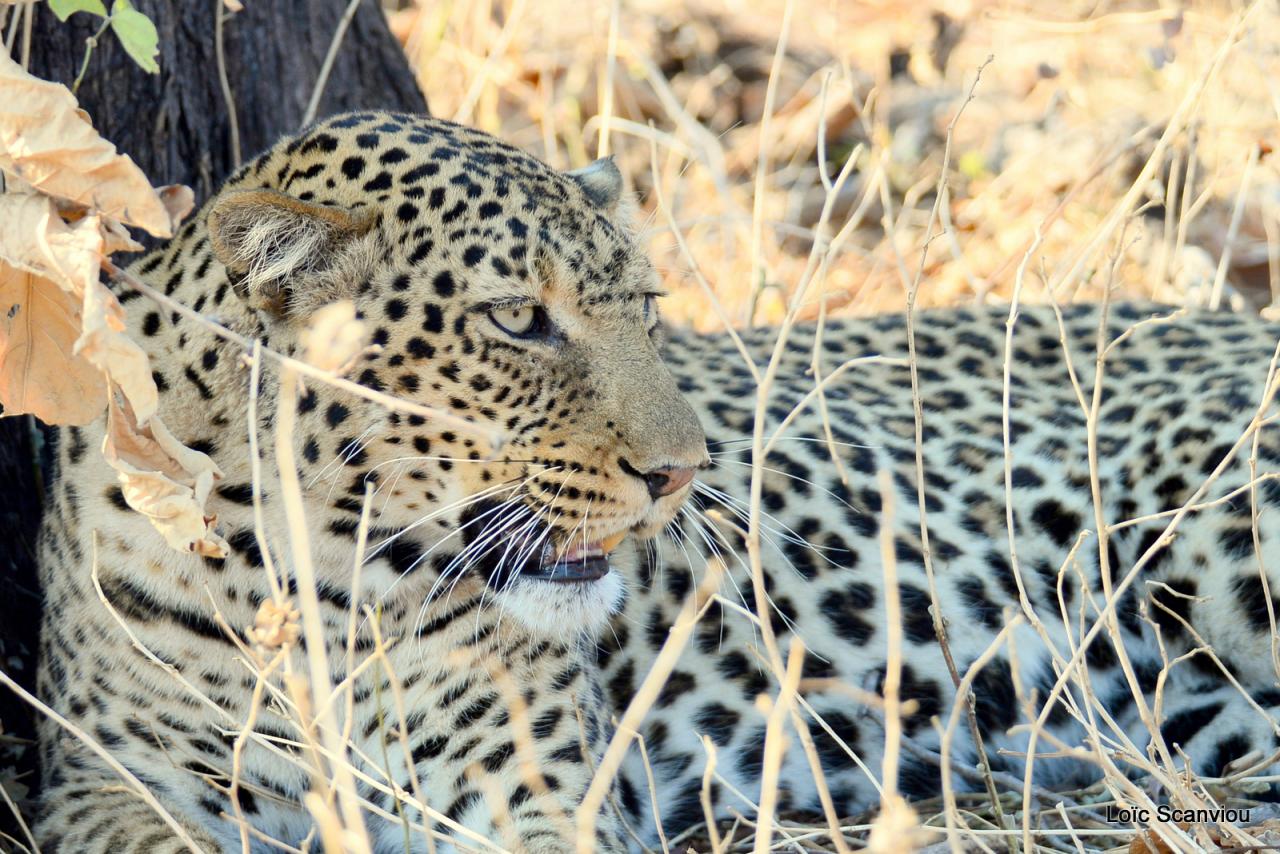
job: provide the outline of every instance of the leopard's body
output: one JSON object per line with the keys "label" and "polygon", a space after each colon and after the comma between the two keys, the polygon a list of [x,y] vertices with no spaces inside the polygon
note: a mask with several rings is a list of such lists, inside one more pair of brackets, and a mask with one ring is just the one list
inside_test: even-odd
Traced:
{"label": "leopard's body", "polygon": [[[755,381],[729,337],[664,333],[652,315],[653,272],[629,235],[612,165],[565,176],[479,132],[428,119],[371,112],[325,121],[250,163],[171,242],[131,268],[149,284],[236,331],[295,354],[307,315],[331,299],[353,299],[380,345],[351,372],[358,383],[466,417],[507,437],[492,459],[481,438],[308,382],[293,438],[335,685],[377,650],[373,623],[391,648],[337,703],[377,851],[428,850],[419,815],[388,788],[421,797],[455,824],[436,823],[460,850],[484,837],[515,850],[569,851],[574,814],[610,735],[714,557],[726,566],[718,590],[640,728],[659,799],[655,806],[636,747],[596,823],[598,850],[620,850],[656,836],[655,814],[669,833],[701,820],[705,735],[716,748],[715,809],[749,812],[758,796],[766,719],[755,697],[776,692],[759,631],[744,612],[757,610],[739,516],[749,496]],[[97,455],[103,425],[64,431],[41,551],[46,603],[41,696],[131,770],[206,850],[240,850],[243,815],[255,851],[272,835],[296,846],[313,828],[303,800],[313,755],[283,709],[253,701],[257,679],[228,632],[244,630],[271,593],[252,505],[248,375],[240,349],[144,298],[124,293],[133,332],[152,354],[165,422],[179,439],[210,454],[224,475],[208,506],[233,550],[223,561],[176,553],[123,500],[113,473]],[[1139,327],[1108,350],[1095,446],[1103,522],[1166,514],[1110,533],[1109,574],[1118,584],[1186,501],[1210,505],[1185,516],[1118,601],[1118,631],[1133,667],[1127,669],[1104,634],[1085,653],[1098,692],[1140,751],[1148,745],[1125,672],[1149,695],[1161,670],[1158,626],[1170,660],[1205,641],[1260,706],[1250,706],[1204,653],[1172,667],[1163,690],[1162,730],[1209,774],[1239,755],[1276,748],[1274,626],[1276,482],[1258,484],[1257,551],[1249,491],[1209,504],[1249,480],[1280,468],[1280,442],[1270,428],[1236,446],[1262,398],[1280,329],[1241,315],[1196,313]],[[897,785],[912,797],[938,792],[933,715],[949,716],[955,689],[934,635],[920,526],[912,395],[903,318],[828,321],[818,344],[823,373],[843,370],[812,397],[813,327],[792,331],[766,409],[765,439],[804,400],[764,462],[762,571],[780,655],[803,638],[808,679],[803,693],[815,754],[840,815],[875,805],[883,736],[880,711],[864,698],[883,689],[889,640],[882,540],[891,548],[903,623],[901,696],[915,701]],[[1003,645],[975,679],[976,715],[994,763],[1016,773],[1027,736],[1005,732],[1042,702],[1103,601],[1084,409],[1091,402],[1099,308],[1068,306],[1062,325],[1084,398],[1072,386],[1054,312],[1023,308],[1013,338],[1008,437],[1017,568],[1014,572],[1005,515],[1004,308],[925,312],[916,317],[928,547],[953,658],[962,675],[1025,605],[1036,615],[1011,632],[1017,673]],[[86,747],[48,722],[42,735],[45,805],[36,830],[48,851],[182,851],[172,829]],[[294,566],[271,446],[280,384],[264,369],[256,426],[264,446],[261,531],[277,572]],[[604,577],[559,583],[537,577],[546,543],[599,541],[628,530]],[[819,807],[804,745],[795,739],[784,760],[780,808]],[[353,560],[366,491],[372,492],[368,559],[353,590]],[[1108,342],[1159,307],[1117,305],[1104,325]],[[1064,701],[1047,716],[1053,735],[1080,743]],[[1083,763],[1044,759],[1036,782],[1058,781]],[[762,371],[776,329],[744,336]],[[972,767],[974,750],[963,725],[956,738],[957,766]],[[889,472],[893,512],[884,514],[877,472]],[[1208,496],[1195,490],[1230,455]],[[840,368],[847,359],[879,354],[886,359]],[[235,738],[252,713],[257,736]],[[349,618],[367,604],[377,620]]]}

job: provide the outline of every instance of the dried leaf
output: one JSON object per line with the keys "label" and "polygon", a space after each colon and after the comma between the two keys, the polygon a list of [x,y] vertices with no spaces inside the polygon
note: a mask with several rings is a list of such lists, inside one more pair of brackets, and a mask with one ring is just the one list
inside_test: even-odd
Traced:
{"label": "dried leaf", "polygon": [[127,230],[118,222],[109,218],[102,218],[102,232],[104,240],[102,252],[105,256],[117,252],[135,252],[142,251],[143,247],[131,238]]}
{"label": "dried leaf", "polygon": [[0,400],[7,414],[32,413],[46,423],[85,425],[100,415],[106,402],[106,384],[97,368],[75,354],[82,327],[79,305],[89,287],[101,288],[97,281],[98,259],[104,243],[97,218],[85,218],[71,226],[63,222],[50,198],[33,194],[0,194],[0,310],[4,311],[0,341]]}
{"label": "dried leaf", "polygon": [[71,201],[163,238],[171,236],[177,223],[137,165],[96,132],[66,86],[35,78],[0,50],[0,81],[6,96],[0,104],[0,169],[17,176],[42,192]]}
{"label": "dried leaf", "polygon": [[181,551],[194,552],[206,557],[221,558],[228,554],[228,544],[215,532],[216,516],[205,516],[203,507],[216,480],[223,475],[207,455],[184,446],[173,437],[157,416],[144,426],[139,425],[126,401],[120,400],[113,394],[109,400],[107,430],[103,445],[104,458],[119,474],[123,495],[129,506],[146,516],[171,547]]}
{"label": "dried leaf", "polygon": [[195,199],[194,194],[190,187],[177,184],[156,188],[161,200],[169,214],[172,222],[177,223],[185,219],[194,207]]}
{"label": "dried leaf", "polygon": [[106,402],[106,384],[100,372],[85,360],[74,355],[74,345],[81,332],[77,299],[51,281],[0,261],[0,398],[6,415],[29,413],[48,424],[87,425],[99,417]]}
{"label": "dried leaf", "polygon": [[104,240],[99,230],[100,222],[96,218],[86,217],[70,225],[64,223],[51,199],[37,194],[4,193],[0,197],[0,257],[15,267],[52,280],[69,293],[81,297],[90,282],[96,282]]}
{"label": "dried leaf", "polygon": [[[98,136],[66,88],[35,79],[0,51],[0,80],[9,96],[0,107],[0,168],[9,172],[8,192],[0,196],[0,399],[6,415],[29,412],[52,424],[87,424],[108,413],[103,455],[118,473],[126,503],[146,516],[173,548],[210,557],[225,557],[229,547],[214,529],[216,518],[204,515],[203,506],[220,472],[209,457],[180,444],[155,414],[158,396],[146,353],[126,333],[125,314],[117,299],[98,279],[102,261],[109,252],[138,250],[121,222],[138,225],[166,237],[193,206],[191,190],[176,186],[155,190],[132,161]],[[154,55],[154,26],[124,0],[116,0],[111,21],[129,52],[143,65]],[[69,0],[60,6],[65,12],[94,11],[91,4]]]}
{"label": "dried leaf", "polygon": [[[1130,843],[1128,850],[1129,854],[1176,854],[1175,850],[1164,841],[1151,829],[1147,829],[1138,834]],[[1208,836],[1209,840],[1216,846],[1227,839],[1221,827],[1211,825],[1202,825],[1197,829]],[[1173,823],[1182,831],[1190,832],[1194,829],[1191,823],[1181,821]]]}
{"label": "dried leaf", "polygon": [[[73,349],[46,353],[38,369],[52,375],[68,367],[73,389],[84,382],[87,366],[96,367],[122,388],[141,424],[148,422],[159,402],[146,353],[125,334],[125,316],[115,296],[98,281],[98,269],[102,255],[114,248],[128,248],[134,245],[119,225],[97,216],[84,217],[70,226],[63,222],[50,198],[36,195],[0,194],[0,258],[28,274],[8,286],[14,299],[5,307],[16,318],[22,316],[19,299],[37,297],[42,311],[48,311],[55,297],[37,292],[26,283],[32,280],[49,288],[55,283],[82,306],[65,317],[81,329]],[[40,399],[34,383],[17,381],[32,367],[20,357],[25,350],[18,351],[18,358],[0,368],[0,382],[7,382],[0,400],[14,411],[34,411],[24,406],[38,405],[45,423],[82,423],[87,403],[96,403],[98,415],[106,401],[101,381],[92,386],[97,393],[80,401],[64,416]],[[10,403],[9,392],[24,392],[27,403]],[[21,369],[24,373],[16,379],[11,372]],[[58,399],[70,402],[64,393]],[[54,326],[62,334],[66,328]],[[40,319],[27,317],[27,323]]]}
{"label": "dried leaf", "polygon": [[110,377],[112,382],[119,386],[133,410],[139,423],[146,424],[151,421],[158,404],[158,395],[147,354],[127,335],[124,313],[116,297],[101,284],[95,281],[85,292],[81,313],[82,333],[74,351]]}
{"label": "dried leaf", "polygon": [[1171,848],[1152,832],[1148,830],[1142,832],[1131,841],[1128,850],[1128,854],[1176,854]]}

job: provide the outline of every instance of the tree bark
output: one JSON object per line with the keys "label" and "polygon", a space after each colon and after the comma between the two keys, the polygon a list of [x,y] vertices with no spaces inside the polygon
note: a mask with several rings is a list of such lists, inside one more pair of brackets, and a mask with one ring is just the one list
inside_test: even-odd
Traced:
{"label": "tree bark", "polygon": [[[135,6],[154,20],[160,36],[159,75],[143,73],[109,31],[99,41],[77,94],[99,131],[138,163],[155,184],[184,183],[203,201],[234,168],[232,114],[219,79],[224,67],[233,102],[242,161],[300,127],[320,71],[348,5],[344,0],[245,0],[244,11],[228,16],[221,0],[136,0]],[[428,108],[399,45],[395,41],[375,0],[359,0],[337,53],[315,117],[321,118],[343,110],[382,108],[424,113]],[[82,12],[60,23],[44,4],[38,4],[31,71],[38,76],[72,85],[82,62],[85,44],[100,20]],[[218,62],[216,14],[222,14],[223,63]]]}
{"label": "tree bark", "polygon": [[[221,0],[134,0],[134,6],[155,22],[160,37],[159,74],[142,72],[109,31],[98,40],[76,95],[91,116],[97,129],[137,163],[155,184],[181,183],[191,186],[202,203],[237,166],[244,161],[301,126],[322,67],[348,10],[352,13],[334,57],[315,118],[351,109],[388,109],[424,113],[428,108],[400,47],[391,35],[376,0],[283,0],[245,0],[243,12],[228,14]],[[0,668],[33,689],[40,601],[34,559],[47,454],[40,449],[52,436],[23,417],[0,422]],[[71,85],[80,71],[86,44],[101,20],[81,12],[60,23],[43,2],[34,8],[30,70],[37,76]],[[33,771],[35,750],[17,740],[33,738],[31,709],[7,691],[0,689],[0,783],[12,767],[20,773]],[[0,832],[15,833],[13,818],[0,802]],[[28,772],[21,782],[34,788],[36,775]],[[148,247],[159,242],[136,233]],[[219,40],[217,15],[223,16]]]}

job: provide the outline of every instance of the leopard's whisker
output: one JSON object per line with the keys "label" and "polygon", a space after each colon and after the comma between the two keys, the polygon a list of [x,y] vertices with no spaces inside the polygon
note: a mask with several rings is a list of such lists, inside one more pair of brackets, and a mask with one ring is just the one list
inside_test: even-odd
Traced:
{"label": "leopard's whisker", "polygon": [[408,469],[408,465],[402,465],[397,467],[395,475],[388,481],[383,481],[378,484],[374,491],[375,498],[378,493],[385,489],[386,495],[378,512],[378,517],[380,521],[386,513],[391,504],[391,499],[395,496],[396,488]]}
{"label": "leopard's whisker", "polygon": [[513,498],[495,508],[484,512],[475,521],[485,518],[490,519],[481,529],[480,533],[441,571],[439,580],[447,577],[456,570],[460,575],[512,526],[520,522],[523,514],[529,512],[527,506],[517,498]]}
{"label": "leopard's whisker", "polygon": [[[530,508],[526,505],[522,505],[521,512],[528,513],[528,518],[521,522],[515,530],[503,535],[507,542],[503,553],[489,574],[481,591],[480,600],[476,616],[476,631],[478,635],[480,627],[479,623],[484,610],[486,601],[496,599],[498,591],[492,590],[495,577],[500,577],[508,557],[518,542],[523,542],[523,538],[537,521],[541,508]],[[509,584],[516,576],[519,570],[515,570],[506,583]],[[501,626],[503,614],[500,610],[497,625]]]}
{"label": "leopard's whisker", "polygon": [[[544,510],[549,513],[555,508],[564,489],[575,473],[571,470],[568,475],[558,486],[555,494],[550,502],[542,502],[530,521],[530,525],[536,523],[538,517]],[[562,511],[556,510],[556,516],[548,523],[545,536],[549,538]],[[516,573],[512,573],[504,584],[504,590],[510,587],[516,579]],[[504,553],[503,559],[504,561],[507,553]],[[500,569],[503,561],[499,561]]]}
{"label": "leopard's whisker", "polygon": [[[810,479],[776,468],[768,466],[760,466],[763,471],[778,475],[804,484],[823,493],[837,502],[852,510],[856,509],[847,501],[828,488]],[[722,459],[713,461],[713,466],[724,465],[734,465],[749,468],[753,467],[752,463],[740,460]]]}
{"label": "leopard's whisker", "polygon": [[[725,553],[721,546],[729,553],[740,568],[749,573],[749,567],[738,552],[729,544],[720,530],[707,519],[701,508],[698,496],[691,496],[692,501],[681,508],[683,518],[689,521],[697,535],[707,546],[713,556],[725,563]],[[743,598],[743,592],[733,572],[725,572],[724,576],[733,588],[739,599]],[[680,532],[692,542],[692,537],[680,526]]]}
{"label": "leopard's whisker", "polygon": [[[762,521],[760,527],[762,538],[769,542],[789,564],[789,556],[773,541],[774,537],[810,552],[835,568],[839,565],[823,552],[839,552],[838,548],[817,545],[809,541],[766,511],[761,510],[761,516],[766,520],[776,522],[777,526],[767,524]],[[730,512],[743,525],[750,525],[750,514],[746,503],[725,492],[695,482],[695,492],[710,498]],[[857,508],[842,501],[849,511],[857,512]],[[705,509],[699,500],[699,506]]]}
{"label": "leopard's whisker", "polygon": [[311,489],[319,480],[333,478],[336,482],[336,476],[345,464],[356,457],[372,440],[373,435],[378,429],[377,425],[369,425],[357,436],[338,449],[331,460],[308,479],[305,485],[305,489]]}
{"label": "leopard's whisker", "polygon": [[[761,541],[771,546],[783,560],[797,575],[802,575],[781,548],[762,530],[761,535]],[[766,590],[765,597],[773,610],[795,634],[800,635],[798,628],[777,606],[770,594]],[[749,571],[749,567],[736,550],[732,550],[740,566]],[[742,590],[735,584],[735,588],[741,601],[745,604],[746,600]],[[700,508],[694,508],[693,513],[704,513]],[[705,533],[699,526],[698,530],[705,536]],[[732,583],[732,573],[727,573]],[[706,521],[711,524],[709,517]]]}
{"label": "leopard's whisker", "polygon": [[[720,490],[694,480],[694,492],[702,494],[713,499],[722,505],[740,521],[745,525],[750,525],[750,512],[745,502]],[[762,532],[804,548],[817,549],[800,535],[767,511],[761,510],[761,519],[776,523],[776,525],[769,525],[762,521],[760,527]]]}
{"label": "leopard's whisker", "polygon": [[[376,559],[394,542],[417,527],[451,510],[464,510],[487,495],[475,495],[460,502],[454,502],[453,506],[445,507],[426,516],[394,534],[389,536],[369,549],[365,557],[366,563]],[[403,577],[409,574],[428,556],[455,535],[459,534],[477,521],[484,519],[484,514],[473,520],[465,522],[432,544],[404,570],[397,577],[385,592],[384,597],[392,591]],[[491,509],[485,513],[493,512]]]}
{"label": "leopard's whisker", "polygon": [[[840,447],[871,449],[881,449],[883,445],[857,443],[837,440],[829,443],[824,437],[799,436],[779,436],[776,442],[802,442],[820,444],[833,444]],[[730,444],[745,444],[749,445],[754,441],[752,436],[721,440],[707,440],[708,447],[717,447]],[[742,448],[710,451],[710,456],[741,453]]]}
{"label": "leopard's whisker", "polygon": [[[429,606],[436,598],[441,587],[447,584],[444,601],[447,608],[451,594],[472,564],[486,551],[490,543],[502,535],[503,530],[521,521],[522,514],[529,512],[527,507],[517,499],[510,500],[488,510],[462,527],[466,527],[487,517],[492,517],[475,540],[468,544],[441,570],[420,606],[418,620],[415,626],[419,629]],[[510,515],[502,515],[510,511]]]}
{"label": "leopard's whisker", "polygon": [[[503,589],[490,593],[495,577],[500,577],[513,548],[523,545],[529,534],[535,527],[542,512],[552,505],[542,504],[530,511],[530,516],[519,528],[506,537],[507,543],[502,555],[489,575],[481,596],[481,604],[477,611],[477,632],[480,617],[483,611],[485,598],[494,598],[514,584],[518,576],[518,569],[510,573],[508,578],[503,582]],[[517,561],[513,566],[518,567],[523,565],[523,561]],[[498,622],[499,627],[503,619],[500,612]],[[526,504],[525,509],[529,509]]]}
{"label": "leopard's whisker", "polygon": [[486,498],[505,492],[519,490],[537,475],[531,475],[518,482],[514,479],[491,486],[436,509],[403,528],[395,534],[384,539],[370,549],[370,554],[376,554],[377,550],[382,548],[424,524],[452,511],[460,511]]}
{"label": "leopard's whisker", "polygon": [[[704,524],[698,516],[696,508],[686,505],[681,507],[678,517],[672,520],[668,527],[674,526],[680,536],[692,539],[683,528],[681,521],[688,521],[710,552],[714,558],[724,563],[723,553],[716,541],[722,536],[718,530],[712,529],[709,536],[704,528]],[[732,572],[727,572],[722,575],[727,579],[741,598],[741,591]],[[724,615],[722,611],[720,626],[721,643],[723,643],[724,623]],[[696,585],[696,577],[693,566],[689,565],[689,571]]]}

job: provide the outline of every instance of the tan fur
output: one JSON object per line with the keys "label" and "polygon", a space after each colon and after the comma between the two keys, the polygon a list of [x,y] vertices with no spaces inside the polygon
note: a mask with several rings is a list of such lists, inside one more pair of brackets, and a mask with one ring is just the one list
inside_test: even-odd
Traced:
{"label": "tan fur", "polygon": [[[243,277],[234,285],[251,306],[279,312],[285,308],[286,295],[284,283],[289,282],[295,289],[302,290],[309,280],[343,261],[351,247],[374,226],[375,216],[372,210],[351,211],[319,204],[312,204],[273,190],[240,190],[222,194],[207,213],[207,227],[215,255],[227,268]],[[325,301],[307,301],[313,306]]]}

